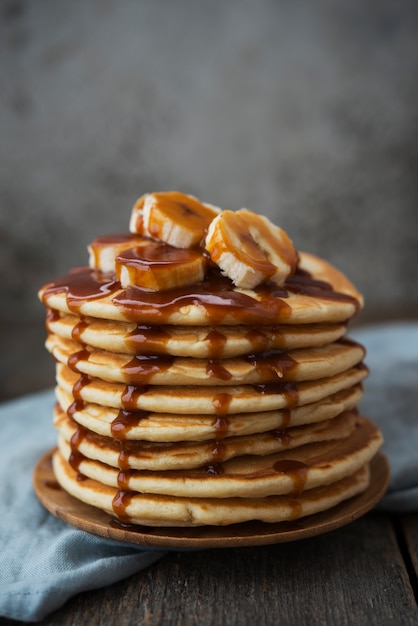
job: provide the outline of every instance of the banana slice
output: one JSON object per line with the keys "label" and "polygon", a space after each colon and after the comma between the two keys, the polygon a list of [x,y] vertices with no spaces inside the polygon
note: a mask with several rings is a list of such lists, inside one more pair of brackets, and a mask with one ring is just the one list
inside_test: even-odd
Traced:
{"label": "banana slice", "polygon": [[89,256],[89,267],[100,270],[104,272],[115,272],[115,261],[117,256],[123,251],[136,246],[141,246],[149,243],[149,239],[134,234],[126,233],[128,234],[108,235],[99,237],[89,244],[88,248]]}
{"label": "banana slice", "polygon": [[116,275],[123,288],[133,285],[152,291],[159,291],[177,288],[197,283],[203,280],[205,274],[206,260],[200,251],[196,249],[180,249],[161,242],[147,240],[147,244],[129,248],[121,252],[116,258]]}
{"label": "banana slice", "polygon": [[267,217],[256,214],[245,209],[234,212],[227,210],[222,211],[210,224],[205,241],[205,246],[213,262],[217,264],[221,271],[232,280],[237,287],[245,289],[251,289],[260,284],[269,280],[279,285],[283,284],[288,276],[294,273],[298,259],[298,255],[288,235],[280,228],[274,225]]}
{"label": "banana slice", "polygon": [[146,194],[140,197],[132,209],[129,228],[131,232],[150,237],[169,244],[175,247],[184,249],[195,247],[201,243],[213,218],[220,212],[219,208],[201,202],[193,196],[175,191]]}

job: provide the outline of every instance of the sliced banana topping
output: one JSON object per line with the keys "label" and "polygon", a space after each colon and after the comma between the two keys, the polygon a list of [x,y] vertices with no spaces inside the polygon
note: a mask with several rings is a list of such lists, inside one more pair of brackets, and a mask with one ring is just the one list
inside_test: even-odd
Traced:
{"label": "sliced banana topping", "polygon": [[223,210],[201,202],[193,196],[174,191],[145,194],[139,198],[132,210],[129,227],[131,233],[99,237],[89,245],[90,267],[107,272],[115,272],[123,287],[134,285],[153,291],[173,289],[201,282],[205,277],[207,252],[223,274],[228,276],[239,289],[251,289],[262,283],[271,281],[281,286],[295,270],[298,260],[298,254],[286,233],[266,217],[244,209],[237,211]]}
{"label": "sliced banana topping", "polygon": [[203,280],[205,273],[206,260],[198,249],[181,249],[159,242],[147,240],[147,244],[123,250],[116,258],[116,275],[123,288],[134,285],[150,291],[161,291],[185,286],[197,283]]}
{"label": "sliced banana topping", "polygon": [[100,270],[104,272],[115,272],[116,264],[116,257],[122,252],[135,246],[142,246],[149,243],[149,239],[134,234],[124,233],[125,234],[107,235],[99,237],[89,244],[88,248],[89,256],[89,267]]}
{"label": "sliced banana topping", "polygon": [[166,243],[178,248],[191,248],[199,245],[203,238],[213,218],[220,212],[219,208],[201,202],[193,196],[175,191],[163,192],[146,194],[140,197],[133,207],[130,220],[129,228],[131,232],[147,236]]}
{"label": "sliced banana topping", "polygon": [[294,273],[298,259],[298,255],[289,237],[281,228],[276,226],[266,217],[256,214],[245,209],[234,212],[227,210],[223,211],[213,219],[209,227],[205,242],[205,246],[213,262],[240,288],[251,289],[260,284],[269,280],[279,285],[283,284],[288,276]]}

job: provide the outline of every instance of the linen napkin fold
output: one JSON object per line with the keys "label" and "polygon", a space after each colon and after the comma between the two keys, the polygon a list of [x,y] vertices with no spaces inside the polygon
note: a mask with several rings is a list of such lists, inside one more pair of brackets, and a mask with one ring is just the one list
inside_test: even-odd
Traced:
{"label": "linen napkin fold", "polygon": [[377,509],[395,512],[403,512],[418,511],[418,322],[406,322],[390,323],[372,325],[349,332],[350,337],[365,345],[367,352],[365,362],[370,369],[370,376],[364,381],[364,394],[360,407],[363,414],[371,419],[381,430],[385,439],[383,451],[389,459],[391,467],[391,481],[386,495],[378,505]]}
{"label": "linen napkin fold", "polygon": [[[67,599],[82,591],[103,587],[138,572],[163,556],[164,552],[139,547],[98,537],[74,528],[49,514],[38,501],[32,487],[32,478],[34,466],[43,453],[56,444],[56,433],[52,425],[52,410],[55,399],[52,389],[0,405],[0,420],[3,446],[0,461],[0,616],[26,621],[37,621],[64,604]],[[367,352],[366,362],[371,370],[370,376],[365,382],[365,391],[361,406],[363,414],[372,419],[381,429],[385,438],[384,450],[391,464],[391,480],[388,492],[379,505],[380,509],[388,511],[418,511],[418,323],[403,323],[372,326],[349,332],[349,336],[365,345]]]}
{"label": "linen napkin fold", "polygon": [[95,536],[89,533],[76,529],[51,515],[39,502],[33,490],[33,470],[39,458],[50,448],[56,445],[56,433],[52,425],[52,411],[55,400],[51,390],[0,405],[0,424],[2,435],[2,447],[0,462],[0,616],[30,622],[38,621],[61,606],[72,596],[82,591],[103,587],[127,577],[145,568],[163,556],[164,552],[160,550],[152,550]]}

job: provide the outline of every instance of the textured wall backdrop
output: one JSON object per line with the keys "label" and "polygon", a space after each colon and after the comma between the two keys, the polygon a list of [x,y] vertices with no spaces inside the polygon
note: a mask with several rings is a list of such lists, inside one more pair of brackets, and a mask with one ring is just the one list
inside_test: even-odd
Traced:
{"label": "textured wall backdrop", "polygon": [[368,316],[418,313],[418,6],[411,0],[353,0],[305,2],[301,0],[123,0],[36,0],[1,0],[0,5],[0,199],[1,347],[0,398],[53,385],[53,366],[44,350],[44,310],[35,297],[38,286],[86,260],[86,244],[98,234],[126,230],[132,203],[142,192],[177,188],[225,208],[247,207],[266,214],[287,230],[298,247],[325,256],[345,271],[365,294]]}

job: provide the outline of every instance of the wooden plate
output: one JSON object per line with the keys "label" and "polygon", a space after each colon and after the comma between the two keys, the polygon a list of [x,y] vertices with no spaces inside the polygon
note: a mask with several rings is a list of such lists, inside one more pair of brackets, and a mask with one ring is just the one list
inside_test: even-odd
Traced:
{"label": "wooden plate", "polygon": [[205,526],[190,528],[129,526],[125,528],[104,512],[80,501],[70,495],[59,486],[53,473],[51,460],[54,450],[49,450],[39,461],[34,472],[34,489],[40,501],[53,515],[82,530],[104,537],[140,545],[177,549],[198,549],[263,545],[293,541],[318,535],[336,529],[353,521],[372,509],[383,496],[388,486],[390,473],[388,461],[382,453],[378,453],[371,463],[371,485],[365,492],[346,501],[330,510],[295,521],[270,524],[256,521],[220,527]]}

